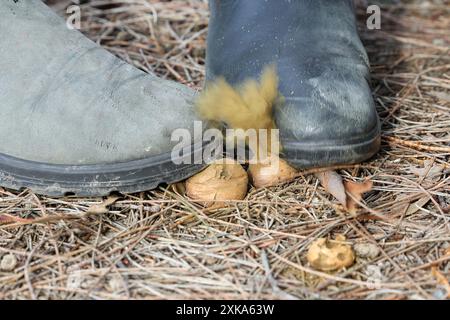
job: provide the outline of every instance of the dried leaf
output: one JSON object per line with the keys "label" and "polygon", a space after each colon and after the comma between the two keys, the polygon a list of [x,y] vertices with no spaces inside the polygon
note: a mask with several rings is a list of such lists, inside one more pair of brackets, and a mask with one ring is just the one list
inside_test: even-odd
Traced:
{"label": "dried leaf", "polygon": [[109,212],[109,206],[113,205],[120,197],[118,196],[110,196],[100,204],[97,204],[93,205],[87,210],[86,215],[98,215],[105,214]]}
{"label": "dried leaf", "polygon": [[360,183],[349,181],[345,181],[344,184],[347,193],[351,195],[347,197],[346,207],[347,209],[350,213],[354,213],[357,211],[358,205],[358,201],[359,203],[362,199],[363,194],[372,190],[373,186],[373,182],[369,180],[364,181],[366,182]]}
{"label": "dried leaf", "polygon": [[308,261],[313,268],[323,271],[334,271],[349,267],[354,263],[355,255],[351,246],[341,242],[345,241],[345,237],[341,235],[337,235],[335,241],[331,241],[325,238],[321,238],[313,242],[307,254]]}
{"label": "dried leaf", "polygon": [[324,172],[318,173],[315,174],[321,183],[325,190],[331,194],[346,208],[347,202],[347,198],[345,189],[343,181],[341,176],[334,171],[328,171]]}
{"label": "dried leaf", "polygon": [[425,196],[411,204],[410,203],[406,212],[406,216],[412,215],[418,211],[430,201],[430,197],[429,196]]}
{"label": "dried leaf", "polygon": [[432,179],[440,178],[445,168],[441,165],[437,163],[433,160],[425,160],[422,168],[411,168],[411,172],[413,173],[422,179],[427,178],[434,178]]}
{"label": "dried leaf", "polygon": [[347,211],[351,213],[355,213],[358,207],[358,202],[360,202],[363,194],[367,192],[372,190],[373,184],[370,180],[360,183],[349,181],[343,182],[342,177],[334,171],[325,171],[327,172],[317,173],[316,176],[320,181],[325,190],[334,196],[344,207]]}

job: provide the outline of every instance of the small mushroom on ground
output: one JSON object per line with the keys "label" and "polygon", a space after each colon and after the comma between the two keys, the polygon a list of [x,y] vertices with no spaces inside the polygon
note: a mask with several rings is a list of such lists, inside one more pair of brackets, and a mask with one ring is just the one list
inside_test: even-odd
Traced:
{"label": "small mushroom on ground", "polygon": [[[250,164],[249,166],[248,173],[251,184],[256,188],[261,188],[275,186],[287,182],[292,181],[298,174],[297,170],[290,166],[284,159],[277,158],[269,164]],[[275,163],[276,160],[279,163]]]}
{"label": "small mushroom on ground", "polygon": [[377,257],[380,253],[380,249],[377,245],[370,243],[358,243],[354,245],[354,249],[357,256],[363,258],[373,259]]}
{"label": "small mushroom on ground", "polygon": [[226,203],[222,201],[231,200],[243,200],[247,194],[248,186],[248,176],[246,172],[240,164],[233,160],[226,159],[224,160],[220,160],[212,164],[201,172],[190,178],[186,182],[186,193],[191,199],[202,202],[206,207],[221,207],[226,205]]}
{"label": "small mushroom on ground", "polygon": [[7,254],[3,256],[0,263],[0,270],[9,272],[14,270],[16,268],[17,262],[15,255],[11,254]]}
{"label": "small mushroom on ground", "polygon": [[338,235],[334,241],[325,238],[321,238],[313,242],[307,254],[307,259],[311,266],[317,270],[329,272],[339,270],[350,266],[354,263],[355,255],[351,246],[341,242],[345,241],[344,235]]}

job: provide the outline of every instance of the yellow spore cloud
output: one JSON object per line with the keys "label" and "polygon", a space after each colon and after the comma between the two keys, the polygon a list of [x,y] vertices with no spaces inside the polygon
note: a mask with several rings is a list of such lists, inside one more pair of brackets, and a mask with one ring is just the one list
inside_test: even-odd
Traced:
{"label": "yellow spore cloud", "polygon": [[264,69],[259,81],[253,79],[249,79],[235,88],[230,85],[224,78],[219,78],[214,82],[207,85],[204,91],[197,100],[197,111],[200,117],[205,120],[225,123],[229,128],[246,130],[249,129],[272,129],[276,128],[273,118],[273,108],[279,96],[278,89],[278,78],[275,66],[269,66]]}

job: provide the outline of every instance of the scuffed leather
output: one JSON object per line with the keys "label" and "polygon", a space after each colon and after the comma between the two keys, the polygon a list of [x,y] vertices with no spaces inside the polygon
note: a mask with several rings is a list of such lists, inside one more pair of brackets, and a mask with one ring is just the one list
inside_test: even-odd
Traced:
{"label": "scuffed leather", "polygon": [[211,81],[220,76],[224,76],[229,83],[238,84],[246,79],[259,77],[264,67],[269,64],[276,64],[280,80],[280,92],[285,98],[286,103],[276,110],[275,116],[280,132],[282,143],[286,143],[299,141],[309,143],[350,143],[354,139],[362,139],[378,125],[377,115],[368,82],[369,78],[369,63],[367,55],[358,35],[353,8],[351,0],[219,0],[210,0],[211,16],[207,53],[207,81]]}
{"label": "scuffed leather", "polygon": [[171,151],[173,144],[170,139],[173,130],[179,128],[192,130],[195,114],[193,107],[194,91],[174,82],[163,80],[138,70],[100,47],[75,30],[68,29],[65,22],[39,0],[1,0],[0,5],[0,153],[28,160],[54,164],[94,164],[124,162],[147,157]]}

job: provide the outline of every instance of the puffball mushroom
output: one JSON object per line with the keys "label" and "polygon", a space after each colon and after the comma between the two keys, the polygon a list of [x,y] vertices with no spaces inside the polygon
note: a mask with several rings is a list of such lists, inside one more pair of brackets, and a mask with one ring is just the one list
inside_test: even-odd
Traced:
{"label": "puffball mushroom", "polygon": [[[274,159],[276,160],[272,160],[272,164],[249,164],[248,174],[251,182],[254,187],[257,188],[269,187],[293,180],[297,174],[297,170],[290,166],[285,160],[278,158]],[[278,161],[277,166],[273,161]]]}
{"label": "puffball mushroom", "polygon": [[216,161],[201,172],[190,178],[186,182],[186,193],[191,199],[203,202],[208,207],[212,206],[217,207],[225,206],[225,203],[220,201],[231,200],[243,200],[247,194],[248,186],[248,175],[241,165],[235,161],[230,159]]}
{"label": "puffball mushroom", "polygon": [[329,272],[339,270],[350,266],[354,263],[355,255],[351,246],[343,243],[337,243],[345,241],[345,237],[339,234],[336,238],[336,243],[325,238],[321,238],[312,243],[307,254],[307,258],[312,267],[318,270]]}

